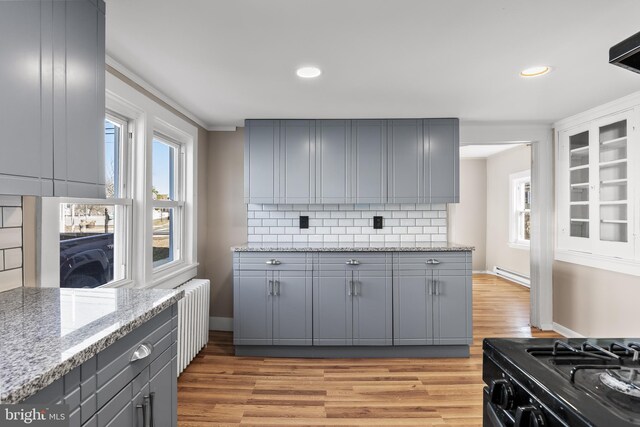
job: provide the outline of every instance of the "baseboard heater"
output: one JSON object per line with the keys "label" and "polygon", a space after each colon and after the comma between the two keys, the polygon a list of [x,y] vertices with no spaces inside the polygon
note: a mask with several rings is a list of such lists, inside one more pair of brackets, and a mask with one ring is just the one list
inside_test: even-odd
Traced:
{"label": "baseboard heater", "polygon": [[184,284],[177,288],[185,291],[185,295],[183,299],[179,300],[178,305],[177,369],[178,376],[180,375],[202,348],[206,346],[209,338],[209,313],[210,291],[210,280],[194,279]]}
{"label": "baseboard heater", "polygon": [[501,267],[495,266],[494,269],[494,273],[498,276],[517,283],[530,288],[530,277],[521,274]]}

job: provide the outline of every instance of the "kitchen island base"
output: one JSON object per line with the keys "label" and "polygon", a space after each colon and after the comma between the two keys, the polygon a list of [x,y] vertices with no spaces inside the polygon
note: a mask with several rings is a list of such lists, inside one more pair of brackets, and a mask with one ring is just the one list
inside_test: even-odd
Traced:
{"label": "kitchen island base", "polygon": [[430,345],[428,346],[403,346],[375,347],[361,346],[357,347],[349,346],[331,346],[313,347],[285,346],[235,346],[235,356],[278,357],[285,358],[289,357],[296,358],[461,358],[470,357],[469,345],[456,345],[436,346]]}

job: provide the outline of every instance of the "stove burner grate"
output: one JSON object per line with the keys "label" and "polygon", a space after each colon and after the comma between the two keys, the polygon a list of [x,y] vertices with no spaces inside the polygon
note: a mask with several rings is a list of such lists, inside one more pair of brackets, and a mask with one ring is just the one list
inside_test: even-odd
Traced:
{"label": "stove burner grate", "polygon": [[640,385],[638,375],[638,371],[635,369],[620,369],[615,371],[611,370],[607,370],[599,375],[600,381],[609,388],[627,395],[640,398]]}

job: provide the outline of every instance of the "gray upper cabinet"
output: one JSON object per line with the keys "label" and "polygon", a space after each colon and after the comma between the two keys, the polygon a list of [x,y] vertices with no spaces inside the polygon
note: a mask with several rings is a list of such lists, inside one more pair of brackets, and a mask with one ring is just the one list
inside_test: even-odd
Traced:
{"label": "gray upper cabinet", "polygon": [[450,203],[459,201],[459,124],[457,119],[415,119],[375,120],[247,120],[245,132],[245,202],[262,204],[357,203]]}
{"label": "gray upper cabinet", "polygon": [[415,203],[424,199],[424,164],[425,158],[424,153],[423,120],[390,120],[388,126],[388,201],[392,203]]}
{"label": "gray upper cabinet", "polygon": [[387,125],[387,120],[352,120],[352,162],[351,169],[352,203],[385,203],[387,199],[387,137],[386,133]]}
{"label": "gray upper cabinet", "polygon": [[296,204],[306,204],[315,202],[315,120],[281,120],[280,125],[280,138],[279,151],[280,159],[279,178],[280,190],[279,203]]}
{"label": "gray upper cabinet", "polygon": [[425,194],[424,203],[459,203],[459,119],[428,119],[424,120],[425,158],[424,188]]}
{"label": "gray upper cabinet", "polygon": [[352,175],[351,154],[351,120],[316,120],[316,174],[315,178],[316,188],[316,203],[326,204],[337,203],[351,203],[351,181]]}
{"label": "gray upper cabinet", "polygon": [[247,120],[245,126],[244,167],[245,203],[271,204],[278,203],[280,187],[279,181],[280,141],[280,126],[278,120]]}
{"label": "gray upper cabinet", "polygon": [[87,0],[51,1],[38,2],[0,2],[0,85],[0,91],[3,95],[0,99],[0,121],[4,136],[0,141],[0,194],[88,197],[104,197],[104,168],[105,26],[104,2]]}

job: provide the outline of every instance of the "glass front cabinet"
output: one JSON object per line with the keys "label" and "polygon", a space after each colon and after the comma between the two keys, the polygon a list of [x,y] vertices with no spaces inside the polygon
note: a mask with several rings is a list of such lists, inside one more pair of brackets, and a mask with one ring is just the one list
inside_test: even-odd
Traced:
{"label": "glass front cabinet", "polygon": [[635,210],[640,209],[635,184],[640,177],[638,155],[640,154],[635,129],[635,119],[640,112],[636,109],[630,109],[563,130],[558,130],[557,199],[558,248],[561,249],[632,260],[636,258],[635,245]]}

